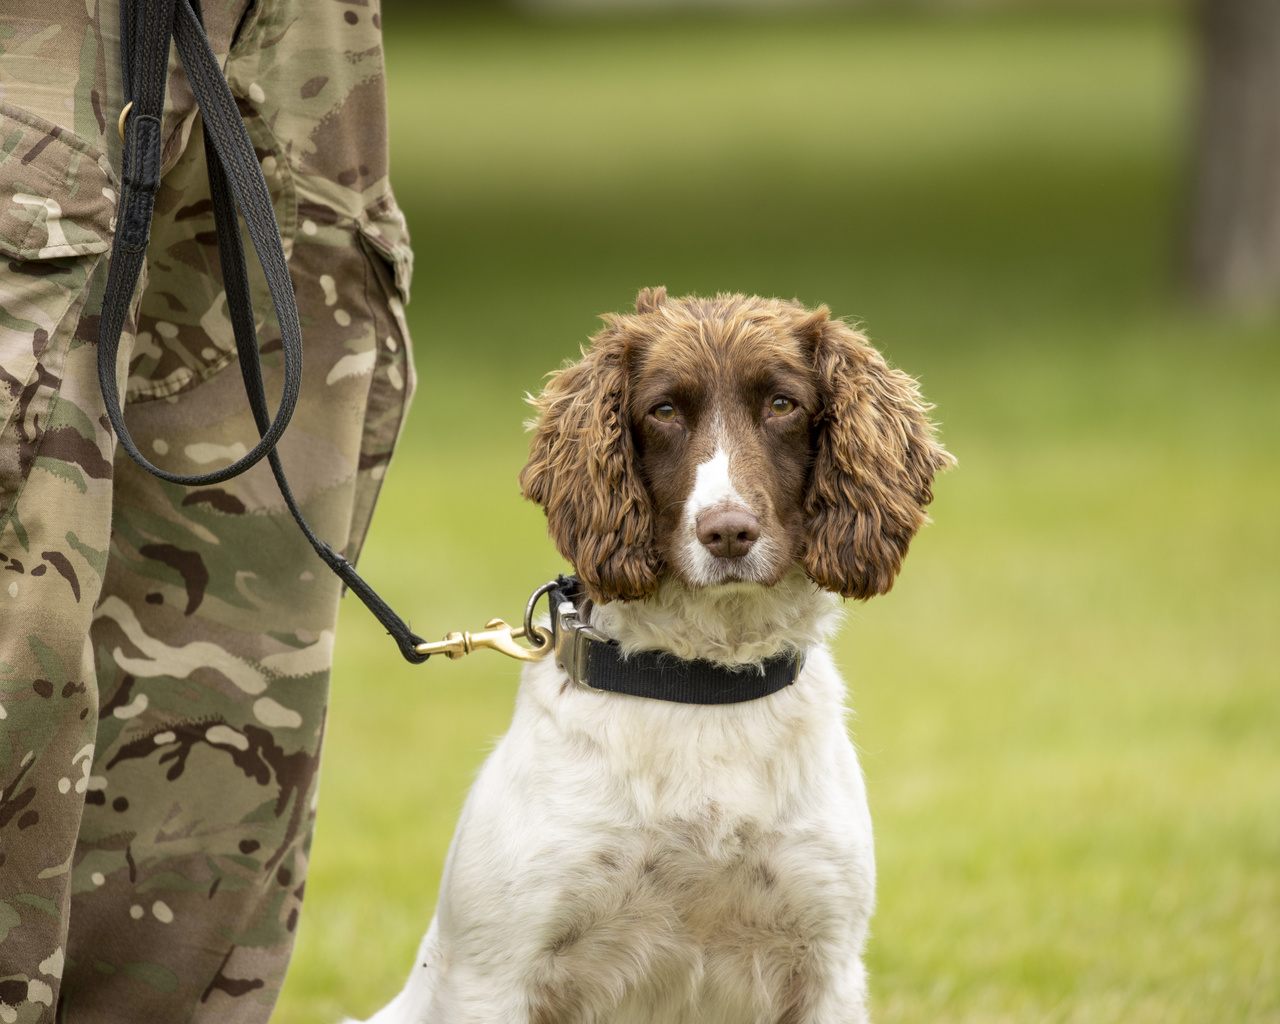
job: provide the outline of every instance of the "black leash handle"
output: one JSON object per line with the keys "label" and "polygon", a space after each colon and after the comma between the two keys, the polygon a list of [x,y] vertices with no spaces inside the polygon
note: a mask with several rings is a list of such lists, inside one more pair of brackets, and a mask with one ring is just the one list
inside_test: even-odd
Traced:
{"label": "black leash handle", "polygon": [[[108,417],[124,450],[141,468],[166,481],[191,486],[218,483],[239,475],[266,457],[289,511],[320,558],[361,600],[395,640],[404,658],[415,665],[428,659],[416,649],[423,641],[357,573],[348,561],[315,535],[303,516],[285,476],[276,447],[294,411],[301,388],[302,338],[294,293],[270,196],[245,125],[205,33],[197,0],[121,0],[122,58],[128,115],[124,123],[123,183],[99,330],[98,371]],[[140,453],[125,425],[116,376],[120,336],[145,258],[161,165],[162,129],[170,37],[174,40],[201,113],[220,261],[243,380],[260,439],[245,456],[218,471],[188,476],[171,473],[153,465]],[[281,330],[285,379],[281,401],[273,420],[268,409],[258,349],[247,270],[236,211],[238,204],[265,276]]]}

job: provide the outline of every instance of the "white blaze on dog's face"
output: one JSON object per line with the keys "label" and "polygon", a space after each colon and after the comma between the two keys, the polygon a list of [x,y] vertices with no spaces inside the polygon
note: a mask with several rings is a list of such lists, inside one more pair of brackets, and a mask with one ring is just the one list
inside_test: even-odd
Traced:
{"label": "white blaze on dog's face", "polygon": [[768,538],[761,537],[760,515],[742,495],[732,479],[729,450],[733,447],[731,439],[716,429],[713,423],[712,433],[717,443],[713,457],[696,466],[693,488],[685,500],[680,531],[682,541],[679,567],[690,582],[706,585],[723,582],[725,578],[755,577],[767,559]]}

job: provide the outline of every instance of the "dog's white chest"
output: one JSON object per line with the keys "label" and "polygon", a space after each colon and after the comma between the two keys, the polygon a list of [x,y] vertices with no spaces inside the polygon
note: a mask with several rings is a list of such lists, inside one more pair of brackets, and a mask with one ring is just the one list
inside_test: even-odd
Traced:
{"label": "dog's white chest", "polygon": [[669,821],[612,838],[570,867],[554,910],[543,919],[544,939],[535,969],[534,999],[549,1020],[591,1019],[592,1010],[614,1021],[726,1021],[786,1019],[788,1009],[806,1004],[844,962],[855,939],[849,924],[869,915],[871,891],[870,863],[859,863],[868,850],[809,848],[815,836],[762,829],[750,819],[735,819],[713,804],[698,818]]}
{"label": "dog's white chest", "polygon": [[839,710],[843,688],[825,652],[816,652],[796,686],[765,700],[718,711],[564,689],[563,675],[546,663],[528,668],[510,731],[487,761],[468,798],[449,857],[436,916],[394,1020],[451,1022],[464,1020],[662,1022],[828,1019],[823,1005],[852,1007],[831,1020],[862,1021],[863,972],[859,958],[873,901],[874,861],[863,783]]}

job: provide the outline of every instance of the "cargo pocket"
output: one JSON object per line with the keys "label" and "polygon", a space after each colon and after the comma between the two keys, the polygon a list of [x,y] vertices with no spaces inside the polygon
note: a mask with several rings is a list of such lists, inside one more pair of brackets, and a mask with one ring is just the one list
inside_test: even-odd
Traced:
{"label": "cargo pocket", "polygon": [[[94,269],[111,244],[116,197],[116,178],[105,156],[69,131],[12,105],[0,102],[0,255],[5,260],[4,287],[0,294],[0,401],[4,404],[0,426],[0,518],[5,512],[38,451],[49,411],[60,389],[66,352],[85,303]],[[97,340],[95,329],[85,340]]]}
{"label": "cargo pocket", "polygon": [[[379,288],[369,288],[368,300],[374,312],[380,350],[394,355],[398,350],[404,353],[405,385],[411,394],[414,385],[412,348],[403,308],[409,302],[413,265],[413,258],[406,222],[390,191],[368,208],[358,223],[361,243],[370,259]],[[392,324],[385,324],[384,308],[389,314]],[[388,330],[393,324],[395,329],[394,334]]]}
{"label": "cargo pocket", "polygon": [[371,519],[378,492],[400,434],[416,382],[410,338],[403,310],[409,298],[413,259],[405,219],[389,191],[366,211],[358,223],[361,243],[371,271],[366,295],[375,325],[377,349],[373,378],[368,394],[359,459],[355,505],[346,557],[355,562]]}
{"label": "cargo pocket", "polygon": [[408,304],[413,267],[413,257],[405,219],[389,190],[365,211],[359,222],[362,242],[371,254],[380,257],[391,270],[395,288],[400,304]]}
{"label": "cargo pocket", "polygon": [[104,155],[66,129],[0,101],[0,245],[5,255],[17,261],[49,260],[103,253],[110,249],[116,197],[114,172]]}

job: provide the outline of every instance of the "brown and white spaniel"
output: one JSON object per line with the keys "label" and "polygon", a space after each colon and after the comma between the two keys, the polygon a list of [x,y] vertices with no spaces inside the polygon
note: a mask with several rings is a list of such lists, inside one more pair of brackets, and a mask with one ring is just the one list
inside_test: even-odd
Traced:
{"label": "brown and white spaniel", "polygon": [[933,476],[954,461],[939,444],[914,381],[887,365],[862,335],[821,308],[739,295],[675,299],[646,288],[632,313],[610,316],[581,360],[553,375],[542,395],[522,487],[546,512],[551,537],[586,586],[590,624],[630,653],[655,650],[732,667],[759,665],[786,651],[805,655],[796,681],[769,696],[733,704],[685,704],[596,690],[573,683],[551,658],[526,667],[510,730],[490,756],[471,790],[449,852],[436,913],[404,991],[372,1019],[380,1024],[614,1024],[865,1023],[866,983],[861,956],[874,899],[872,832],[861,773],[845,726],[845,687],[823,642],[837,617],[835,595],[863,599],[889,591],[932,495]]}

